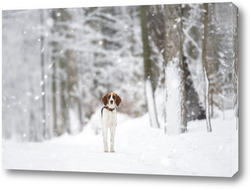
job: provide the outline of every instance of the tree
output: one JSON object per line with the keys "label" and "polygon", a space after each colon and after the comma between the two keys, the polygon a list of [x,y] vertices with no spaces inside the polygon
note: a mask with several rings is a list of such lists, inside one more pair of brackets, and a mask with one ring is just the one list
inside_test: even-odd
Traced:
{"label": "tree", "polygon": [[152,63],[150,59],[151,52],[150,47],[148,36],[147,21],[147,16],[146,12],[147,8],[146,6],[141,6],[140,9],[141,29],[142,35],[143,49],[144,69],[145,90],[147,100],[147,104],[150,120],[151,126],[155,128],[159,128],[159,126],[156,109],[155,104],[153,89],[152,82],[152,70],[151,72],[152,67]]}
{"label": "tree", "polygon": [[[177,134],[183,132],[185,132],[187,128],[186,115],[185,104],[186,106],[185,95],[186,97],[185,90],[184,72],[183,55],[182,48],[183,44],[182,27],[182,20],[181,5],[164,5],[164,24],[165,39],[164,43],[165,63],[164,62],[165,70],[165,76],[166,98],[166,131],[170,134]],[[176,107],[175,111],[169,108]]]}
{"label": "tree", "polygon": [[[57,136],[59,135],[57,117],[58,106],[56,105],[58,104],[57,93],[58,88],[57,83],[57,69],[58,65],[57,61],[57,53],[58,55],[60,51],[58,42],[54,40],[51,41],[52,51],[52,57],[51,55],[52,61],[52,78],[51,82],[52,82],[51,86],[52,100],[52,111],[53,129],[53,136]],[[54,22],[57,18],[56,10],[55,8],[51,13],[51,16]],[[50,29],[53,31],[51,31],[52,35],[55,35],[56,31],[56,28],[54,27]]]}
{"label": "tree", "polygon": [[205,119],[204,92],[203,88],[204,84],[204,79],[202,61],[202,41],[203,29],[201,26],[203,22],[203,6],[200,4],[183,4],[182,7],[182,20],[183,22],[182,26],[183,36],[183,52],[184,72],[186,83],[185,82],[186,93],[186,97],[187,119],[188,121],[196,119]]}
{"label": "tree", "polygon": [[234,69],[234,106],[236,121],[236,129],[238,129],[239,121],[239,82],[238,84],[239,80],[239,59],[238,55],[239,47],[238,48],[239,38],[238,34],[239,32],[239,22],[238,24],[239,16],[238,9],[235,5],[234,8],[234,12],[235,16],[234,25],[235,23],[234,30],[234,42],[235,52]]}
{"label": "tree", "polygon": [[210,112],[210,116],[214,118],[215,112],[214,114],[215,107],[216,107],[220,108],[220,104],[221,98],[219,98],[221,91],[220,73],[219,71],[220,67],[219,66],[219,62],[216,60],[218,59],[217,52],[219,52],[220,40],[220,38],[217,33],[216,30],[217,25],[216,24],[216,18],[217,16],[215,11],[216,5],[217,4],[211,3],[208,6],[207,24],[207,30],[206,51],[206,70],[209,80],[209,96]]}
{"label": "tree", "polygon": [[207,132],[212,132],[211,122],[210,117],[210,105],[209,101],[210,97],[210,81],[209,79],[207,69],[208,71],[207,58],[207,44],[208,26],[208,22],[209,10],[208,3],[205,3],[204,6],[205,10],[204,17],[204,31],[202,47],[202,56],[203,70],[205,81],[205,96],[206,114],[206,120]]}
{"label": "tree", "polygon": [[[183,43],[182,48],[183,54],[182,52],[183,65],[182,67],[184,87],[184,93],[183,100],[187,103],[183,103],[184,108],[182,108],[183,112],[183,117],[187,117],[186,118],[183,125],[187,125],[185,122],[196,119],[204,119],[205,113],[202,106],[200,97],[202,96],[199,91],[197,85],[202,85],[202,82],[196,78],[201,75],[202,76],[197,68],[200,64],[202,69],[201,60],[201,35],[202,31],[199,31],[201,22],[200,19],[200,13],[202,12],[198,4],[192,4],[190,5],[181,5],[182,24],[181,22],[183,36],[182,43]],[[162,56],[163,60],[165,59],[164,42],[164,19],[163,15],[164,8],[160,5],[150,5],[149,8],[149,19],[148,26],[150,35],[159,52]],[[163,73],[164,67],[162,63],[158,68],[153,68],[161,73],[158,78],[157,91],[160,92],[163,90],[163,86],[165,82],[165,77]],[[157,110],[159,119],[162,122],[161,114],[165,114],[162,110],[161,104],[157,104]],[[161,100],[162,102],[162,97],[158,96]]]}
{"label": "tree", "polygon": [[46,127],[46,98],[45,81],[45,51],[44,32],[45,34],[44,29],[44,10],[41,9],[40,12],[40,19],[41,29],[40,46],[40,52],[41,74],[41,84],[40,82],[41,87],[42,105],[42,123],[43,133],[43,137],[45,140],[48,136],[48,135]]}
{"label": "tree", "polygon": [[[76,48],[73,44],[76,44],[77,40],[76,31],[74,24],[75,13],[75,9],[56,9],[52,11],[52,17],[54,21],[54,24],[52,28],[52,32],[53,38],[51,43],[53,47],[52,53],[53,71],[52,76],[52,80],[53,110],[54,128],[56,135],[61,135],[66,132],[70,134],[76,133],[82,130],[83,123],[82,104],[80,100],[81,98],[79,82],[78,61],[77,57]],[[71,120],[75,120],[73,125],[71,124]]]}

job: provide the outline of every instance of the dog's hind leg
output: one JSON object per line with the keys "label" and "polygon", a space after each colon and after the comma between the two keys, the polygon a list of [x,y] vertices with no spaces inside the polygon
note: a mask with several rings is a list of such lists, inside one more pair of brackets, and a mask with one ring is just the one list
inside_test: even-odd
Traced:
{"label": "dog's hind leg", "polygon": [[115,129],[115,127],[110,127],[110,132],[111,136],[110,141],[110,152],[115,152],[114,147],[115,132],[116,127]]}

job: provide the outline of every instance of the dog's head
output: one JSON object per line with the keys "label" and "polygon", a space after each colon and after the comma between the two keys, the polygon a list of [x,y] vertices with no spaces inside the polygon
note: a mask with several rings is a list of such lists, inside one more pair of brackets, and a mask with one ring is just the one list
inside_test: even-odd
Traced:
{"label": "dog's head", "polygon": [[121,99],[116,93],[109,93],[105,95],[102,99],[102,101],[104,105],[109,107],[110,108],[115,108],[116,104],[118,107],[119,105],[120,104],[122,100]]}

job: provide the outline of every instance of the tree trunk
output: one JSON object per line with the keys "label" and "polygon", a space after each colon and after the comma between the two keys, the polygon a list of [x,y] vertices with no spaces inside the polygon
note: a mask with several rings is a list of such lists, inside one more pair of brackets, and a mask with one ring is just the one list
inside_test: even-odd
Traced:
{"label": "tree trunk", "polygon": [[145,90],[146,94],[147,104],[150,120],[151,126],[157,128],[159,128],[159,124],[156,111],[154,95],[152,83],[152,68],[151,64],[152,64],[150,59],[151,51],[148,36],[147,21],[148,21],[146,12],[147,6],[142,6],[141,5],[140,10],[141,29],[142,35],[143,49],[144,69]]}
{"label": "tree trunk", "polygon": [[57,90],[56,75],[57,71],[56,67],[57,67],[55,60],[56,61],[54,57],[52,57],[53,66],[52,71],[52,90],[51,88],[52,92],[52,112],[53,128],[53,135],[58,135],[57,120],[57,97],[56,99]]}
{"label": "tree trunk", "polygon": [[206,120],[207,132],[212,132],[211,122],[210,117],[210,106],[209,102],[210,94],[210,83],[207,70],[207,44],[208,26],[208,22],[209,10],[208,3],[205,3],[204,6],[205,10],[204,19],[204,31],[202,47],[202,57],[203,69],[205,81],[205,96],[206,114]]}
{"label": "tree trunk", "polygon": [[81,107],[81,93],[80,95],[78,91],[80,90],[79,87],[80,87],[78,83],[79,78],[78,77],[78,68],[75,51],[71,50],[67,50],[66,52],[67,60],[68,58],[67,75],[67,81],[68,83],[67,90],[69,98],[68,101],[70,110],[74,112],[76,118],[77,117],[78,118],[77,123],[77,125],[74,125],[75,130],[71,130],[73,129],[69,127],[67,130],[68,133],[77,132],[78,132],[82,129],[83,123]]}
{"label": "tree trunk", "polygon": [[239,77],[238,60],[239,60],[238,53],[238,34],[239,25],[238,20],[239,19],[238,12],[238,8],[236,7],[234,7],[235,11],[235,19],[236,17],[235,25],[235,36],[234,40],[235,46],[235,54],[234,71],[234,97],[235,95],[234,104],[234,108],[236,120],[236,129],[238,129],[239,121],[239,83],[238,85],[239,80],[238,75]]}
{"label": "tree trunk", "polygon": [[[69,105],[70,107],[69,98],[69,75],[68,71],[71,66],[72,62],[71,57],[70,49],[65,50],[65,41],[56,37],[54,40],[52,43],[53,49],[52,61],[53,63],[53,73],[52,86],[53,100],[54,128],[56,135],[63,135],[66,131],[70,133],[70,126]],[[58,34],[65,35],[65,40],[70,41],[72,37],[70,33],[70,25],[67,23],[71,21],[71,14],[65,9],[56,9],[52,11],[52,17],[54,20],[53,32],[55,36]],[[64,23],[63,25],[60,23]]]}
{"label": "tree trunk", "polygon": [[69,105],[68,101],[69,101],[67,88],[68,82],[66,75],[67,75],[67,66],[66,55],[64,58],[64,56],[59,58],[59,84],[60,94],[59,99],[60,99],[59,103],[60,105],[59,112],[58,129],[59,135],[65,134],[66,130],[69,131]]}
{"label": "tree trunk", "polygon": [[[45,140],[47,138],[46,125],[46,99],[45,82],[45,64],[44,59],[45,55],[44,54],[45,49],[44,38],[44,27],[41,32],[40,43],[40,52],[41,74],[41,86],[42,104],[42,130],[43,134],[42,135]],[[41,8],[40,13],[40,18],[41,26],[44,26],[43,11]]]}
{"label": "tree trunk", "polygon": [[[57,75],[58,57],[57,57],[59,53],[59,45],[57,41],[53,40],[52,40],[51,44],[52,48],[52,82],[51,86],[52,98],[52,115],[53,130],[53,134],[54,136],[58,136],[59,134],[58,127],[57,123],[58,125],[57,119],[58,121],[58,117],[57,113],[58,109],[57,103],[58,105],[57,95],[58,91],[57,79],[58,79]],[[57,9],[53,9],[51,17],[54,19],[55,23],[57,19],[56,13]],[[52,30],[52,35],[56,33],[57,31],[57,29],[55,25]]]}
{"label": "tree trunk", "polygon": [[186,73],[187,75],[184,63],[183,48],[183,34],[182,17],[183,15],[181,5],[178,8],[180,20],[180,30],[179,28],[180,34],[180,53],[181,51],[180,60],[181,60],[180,65],[180,72],[179,70],[181,77],[180,75],[181,79],[181,133],[187,132],[187,118],[186,101]]}
{"label": "tree trunk", "polygon": [[[164,43],[165,73],[165,85],[167,93],[166,94],[166,112],[165,110],[166,118],[166,129],[169,134],[178,134],[182,132],[187,132],[186,109],[185,78],[182,47],[183,43],[182,20],[181,5],[164,5],[164,24],[165,39]],[[174,100],[177,104],[174,106],[173,102]],[[170,80],[172,79],[175,80],[174,83]],[[175,110],[170,110],[175,107]]]}

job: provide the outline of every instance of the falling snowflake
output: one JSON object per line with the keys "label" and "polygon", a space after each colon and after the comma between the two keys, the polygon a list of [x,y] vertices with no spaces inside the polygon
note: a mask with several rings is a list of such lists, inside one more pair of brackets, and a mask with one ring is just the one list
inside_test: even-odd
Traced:
{"label": "falling snowflake", "polygon": [[35,96],[34,100],[39,100],[40,98],[40,96]]}
{"label": "falling snowflake", "polygon": [[97,43],[100,45],[104,44],[103,43],[103,41],[101,40]]}

